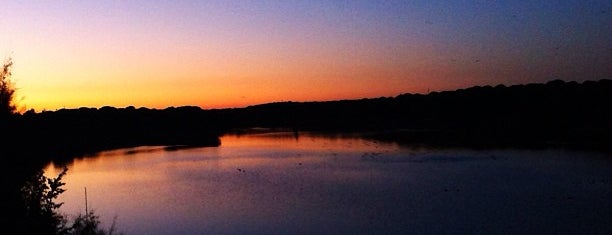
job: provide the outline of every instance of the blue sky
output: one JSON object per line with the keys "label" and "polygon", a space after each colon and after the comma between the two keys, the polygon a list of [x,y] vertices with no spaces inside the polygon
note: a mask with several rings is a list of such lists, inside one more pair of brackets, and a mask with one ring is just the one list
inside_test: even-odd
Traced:
{"label": "blue sky", "polygon": [[5,58],[12,57],[14,62],[14,75],[24,106],[40,109],[102,105],[159,107],[183,105],[198,105],[204,107],[231,107],[286,100],[303,101],[373,97],[463,88],[468,86],[544,82],[554,79],[581,81],[612,78],[612,1],[439,1],[14,1],[3,4],[4,13],[0,15],[0,50]]}

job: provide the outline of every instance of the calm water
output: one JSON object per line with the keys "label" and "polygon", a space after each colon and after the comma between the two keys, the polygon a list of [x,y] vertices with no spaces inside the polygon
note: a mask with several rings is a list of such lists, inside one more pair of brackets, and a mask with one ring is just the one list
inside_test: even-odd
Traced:
{"label": "calm water", "polygon": [[[143,147],[103,152],[96,156],[77,159],[68,166],[68,174],[65,179],[67,191],[60,197],[63,212],[71,216],[85,211],[84,187],[88,193],[88,207],[100,215],[105,227],[109,227],[115,217],[118,229],[128,234],[494,234],[577,234],[612,233],[612,157],[603,154],[557,150],[493,150],[433,149],[411,148],[352,137],[334,137],[303,134],[296,138],[292,133],[269,133],[238,136],[224,136],[220,147],[185,149],[165,152],[163,147]],[[46,169],[47,176],[55,176],[60,168],[51,164]]]}

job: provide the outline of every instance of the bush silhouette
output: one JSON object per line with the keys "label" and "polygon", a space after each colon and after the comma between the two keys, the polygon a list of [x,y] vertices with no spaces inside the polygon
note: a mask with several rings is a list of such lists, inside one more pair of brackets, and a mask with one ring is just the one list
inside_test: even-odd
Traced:
{"label": "bush silhouette", "polygon": [[22,215],[25,226],[22,226],[23,230],[20,234],[51,234],[74,235],[110,235],[115,233],[115,223],[113,223],[109,230],[105,230],[100,227],[101,222],[98,216],[92,211],[88,211],[84,214],[77,215],[74,220],[70,223],[65,215],[59,214],[58,209],[64,204],[55,202],[58,196],[66,190],[62,188],[65,184],[61,179],[67,174],[67,167],[55,178],[49,178],[44,175],[43,171],[39,171],[26,181],[21,189],[23,210]]}
{"label": "bush silhouette", "polygon": [[66,190],[61,187],[66,184],[60,181],[66,173],[67,169],[65,169],[55,178],[48,178],[40,171],[27,180],[21,189],[23,204],[23,217],[26,224],[23,228],[27,231],[21,231],[27,234],[67,234],[66,223],[66,218],[57,212],[63,203],[56,203],[54,200]]}

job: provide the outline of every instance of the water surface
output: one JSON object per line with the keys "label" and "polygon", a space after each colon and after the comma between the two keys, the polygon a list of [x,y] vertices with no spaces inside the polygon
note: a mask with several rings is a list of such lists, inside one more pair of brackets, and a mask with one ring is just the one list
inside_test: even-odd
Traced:
{"label": "water surface", "polygon": [[[66,203],[60,209],[69,216],[85,211],[85,186],[88,194],[88,207],[101,216],[104,227],[109,227],[115,217],[117,228],[127,234],[503,234],[575,234],[612,232],[612,162],[606,154],[553,149],[535,150],[492,150],[440,149],[407,147],[349,136],[280,133],[273,133],[223,136],[221,147],[181,149],[169,151],[162,146],[142,147],[103,152],[97,155],[75,159],[70,165],[65,179],[67,191],[58,198]],[[61,167],[50,164],[45,171],[48,176],[55,176]]]}

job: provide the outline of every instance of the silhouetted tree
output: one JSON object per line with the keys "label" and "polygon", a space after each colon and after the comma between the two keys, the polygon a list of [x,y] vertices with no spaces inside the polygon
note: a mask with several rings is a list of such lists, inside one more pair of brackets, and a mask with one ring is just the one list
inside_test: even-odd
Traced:
{"label": "silhouetted tree", "polygon": [[13,64],[12,60],[9,58],[3,65],[0,71],[0,118],[3,118],[12,114],[13,114],[16,108],[13,103],[13,99],[15,90],[12,83],[10,79],[11,75],[11,67]]}
{"label": "silhouetted tree", "polygon": [[21,227],[23,231],[18,231],[19,234],[82,235],[110,235],[116,233],[114,220],[109,230],[100,228],[101,221],[98,216],[93,211],[89,211],[85,214],[78,214],[69,226],[67,217],[59,213],[58,209],[64,204],[55,202],[58,196],[66,190],[62,188],[65,184],[61,179],[67,173],[67,167],[55,178],[49,178],[44,175],[43,171],[39,171],[28,180],[26,181],[21,190],[23,210],[22,214],[25,224]]}
{"label": "silhouetted tree", "polygon": [[66,190],[61,187],[65,185],[61,180],[68,170],[64,169],[56,178],[48,178],[40,171],[27,180],[21,189],[23,204],[23,214],[26,224],[23,231],[19,231],[24,234],[67,234],[68,230],[66,225],[67,221],[64,216],[57,212],[63,203],[56,203],[54,200]]}

